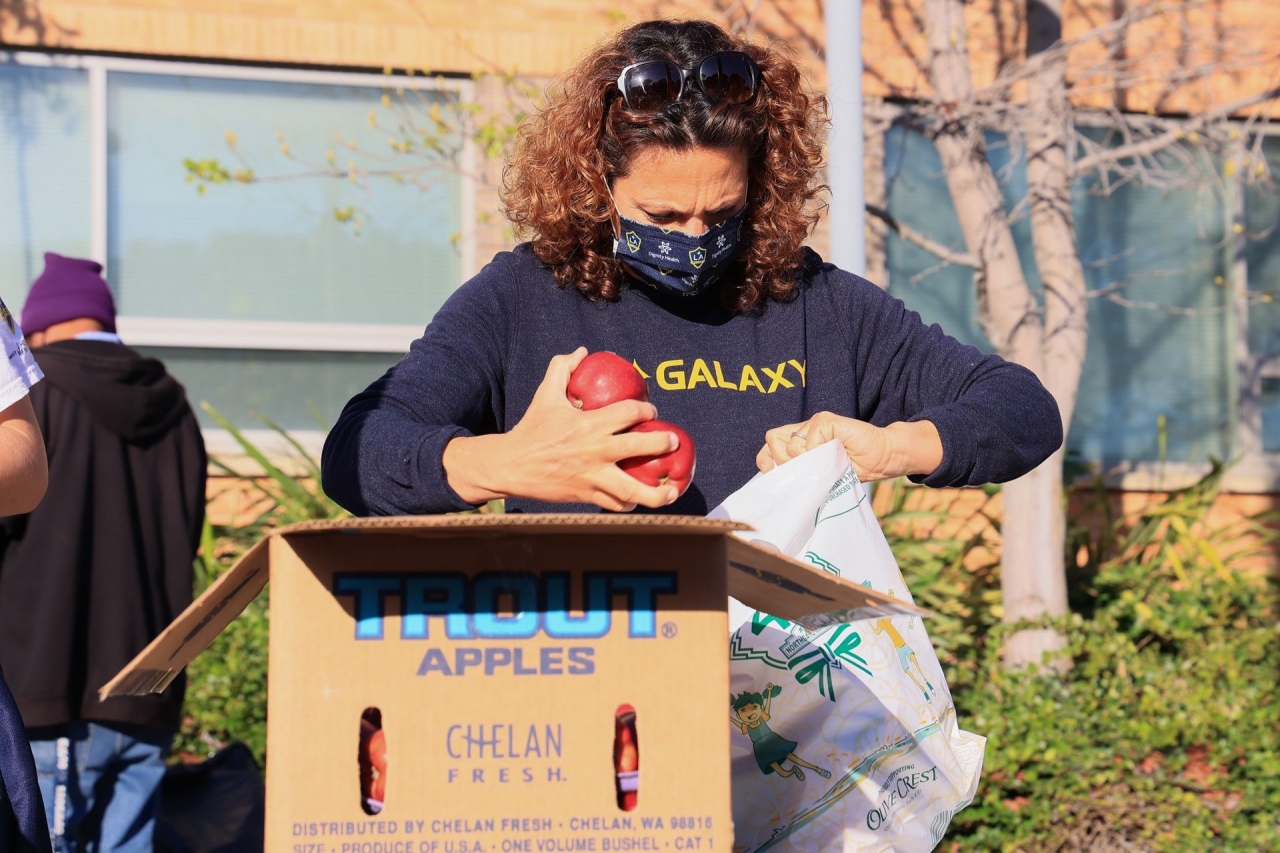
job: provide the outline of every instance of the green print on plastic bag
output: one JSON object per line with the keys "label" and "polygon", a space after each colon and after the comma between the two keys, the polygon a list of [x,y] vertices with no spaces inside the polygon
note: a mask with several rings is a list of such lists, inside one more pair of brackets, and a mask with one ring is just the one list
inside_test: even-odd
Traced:
{"label": "green print on plastic bag", "polygon": [[838,512],[824,515],[833,502],[857,488],[861,484],[855,472],[851,468],[832,485],[825,499],[815,514],[814,528],[819,525],[834,518],[846,515],[861,506],[867,495],[866,490],[859,490],[857,499],[853,505]]}
{"label": "green print on plastic bag", "polygon": [[803,685],[816,680],[819,693],[834,703],[837,697],[832,670],[850,666],[869,676],[874,676],[865,658],[855,651],[862,643],[862,636],[848,624],[841,624],[811,637],[801,629],[794,629],[790,621],[756,611],[752,617],[751,634],[757,636],[770,624],[787,634],[787,638],[776,651],[748,646],[742,631],[735,632],[730,641],[730,660],[758,661],[776,669],[790,671],[798,684]]}
{"label": "green print on plastic bag", "polygon": [[842,574],[839,568],[833,563],[825,559],[813,551],[809,551],[804,554],[805,561],[806,560],[824,571],[838,576]]}

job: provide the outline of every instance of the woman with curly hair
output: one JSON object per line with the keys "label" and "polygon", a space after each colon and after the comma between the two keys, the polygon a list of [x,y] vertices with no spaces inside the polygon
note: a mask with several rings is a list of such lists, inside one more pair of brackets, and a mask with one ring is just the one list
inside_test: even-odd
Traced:
{"label": "woman with curly hair", "polygon": [[[569,70],[543,110],[523,126],[505,179],[505,213],[530,241],[496,258],[449,299],[402,361],[348,404],[325,444],[322,475],[327,493],[356,514],[418,514],[461,510],[504,497],[509,511],[626,511],[639,507],[703,515],[752,477],[827,440],[841,440],[863,481],[906,475],[935,486],[976,484],[1019,477],[1047,458],[1062,442],[1062,428],[1055,403],[1031,372],[949,338],[875,285],[825,263],[803,244],[818,217],[825,103],[805,90],[799,68],[778,51],[736,39],[711,23],[652,21],[624,29]],[[653,404],[631,401],[580,412],[565,398],[569,376],[590,350],[619,352],[645,375]],[[672,485],[645,486],[616,466],[620,459],[669,452],[679,440],[668,432],[627,433],[658,412],[690,433],[699,448],[696,480],[681,497]]]}

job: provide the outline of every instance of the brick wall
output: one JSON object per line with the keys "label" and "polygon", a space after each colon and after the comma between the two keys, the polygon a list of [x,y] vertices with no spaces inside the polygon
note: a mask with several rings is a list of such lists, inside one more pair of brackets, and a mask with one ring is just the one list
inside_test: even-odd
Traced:
{"label": "brick wall", "polygon": [[[13,45],[144,55],[332,67],[389,68],[468,73],[512,69],[543,83],[568,66],[595,42],[621,25],[651,17],[702,17],[722,22],[751,36],[781,41],[804,67],[816,88],[827,84],[822,58],[825,38],[819,0],[773,0],[760,5],[759,13],[748,22],[742,10],[755,4],[715,0],[391,0],[28,0],[0,5],[0,41]],[[1120,102],[1125,109],[1174,112],[1230,102],[1242,93],[1272,87],[1277,74],[1274,48],[1280,29],[1274,0],[1217,0],[1183,16],[1149,24],[1130,34],[1122,50],[1129,56],[1150,56],[1168,79],[1209,55],[1232,61],[1269,47],[1273,60],[1204,79],[1175,97],[1162,99],[1160,85],[1122,94],[1095,88],[1088,103],[1099,106]],[[927,96],[930,89],[918,63],[923,47],[917,19],[924,0],[865,1],[863,7],[865,90],[870,98]],[[1020,15],[1024,0],[993,0],[967,4],[966,31],[977,85],[988,83],[1004,63],[1015,57],[1025,36]],[[490,221],[477,227],[477,261],[482,264],[511,241],[496,198],[501,164],[489,162],[476,206]],[[1067,0],[1066,38],[1072,39],[1107,21],[1117,2],[1142,6],[1159,0]],[[478,84],[477,97],[482,103],[497,104],[502,96],[492,80]],[[810,243],[825,255],[829,240],[824,221]],[[1247,503],[1259,498],[1227,498],[1224,507]],[[1192,47],[1197,40],[1209,47],[1207,54]],[[1072,72],[1084,73],[1089,54]]]}
{"label": "brick wall", "polygon": [[611,3],[567,0],[470,0],[466,3],[436,0],[131,0],[27,0],[38,12],[19,21],[5,14],[2,38],[9,43],[137,54],[331,66],[392,67],[464,72],[487,70],[493,62],[531,74],[549,74],[565,66],[612,26]]}
{"label": "brick wall", "polygon": [[[905,498],[905,509],[920,514],[909,522],[903,522],[896,532],[927,540],[931,538],[962,539],[974,542],[975,546],[968,554],[967,563],[971,568],[998,563],[1001,557],[1000,536],[992,521],[1000,519],[1002,511],[1001,495],[989,496],[981,489],[930,489],[912,487]],[[1265,539],[1277,530],[1278,521],[1264,517],[1280,511],[1280,495],[1220,494],[1204,520],[1204,530],[1194,531],[1203,536],[1209,531],[1231,530],[1239,534],[1219,556],[1239,570],[1280,573],[1280,549]],[[1126,533],[1142,510],[1160,503],[1167,497],[1165,493],[1106,491],[1100,500],[1096,493],[1073,495],[1069,503],[1069,516],[1073,523],[1086,526],[1095,540],[1109,524],[1118,523]],[[892,488],[883,488],[877,491],[874,506],[881,517],[892,504]],[[1084,565],[1084,554],[1078,554],[1079,565]]]}
{"label": "brick wall", "polygon": [[[821,57],[825,38],[818,0],[776,0],[763,4],[750,22],[743,17],[744,4],[715,0],[399,0],[69,0],[27,0],[24,4],[4,4],[0,13],[0,40],[13,44],[152,55],[332,66],[411,68],[472,73],[498,67],[536,76],[553,75],[569,65],[596,41],[623,24],[655,16],[707,18],[788,45],[819,88],[826,85]],[[1160,83],[1127,93],[1127,109],[1177,112],[1232,101],[1239,93],[1273,86],[1276,64],[1273,46],[1280,31],[1274,0],[1218,0],[1179,16],[1165,16],[1129,32],[1121,50],[1125,55],[1146,57],[1162,71]],[[925,51],[919,17],[924,0],[863,3],[865,90],[871,96],[918,97],[930,92],[919,62]],[[1024,0],[967,3],[964,33],[972,53],[975,84],[987,84],[1002,65],[1015,58],[1025,37],[1022,23]],[[1234,64],[1252,52],[1270,56],[1270,61],[1201,80],[1177,98],[1160,100],[1162,85],[1182,68],[1215,57]],[[1161,0],[1066,0],[1065,37],[1073,40],[1109,20],[1117,3],[1142,8]],[[1107,43],[1099,42],[1097,48],[1083,53],[1073,72],[1084,77]],[[1111,92],[1097,91],[1090,96],[1095,105],[1111,104]],[[15,5],[30,12],[11,12]]]}

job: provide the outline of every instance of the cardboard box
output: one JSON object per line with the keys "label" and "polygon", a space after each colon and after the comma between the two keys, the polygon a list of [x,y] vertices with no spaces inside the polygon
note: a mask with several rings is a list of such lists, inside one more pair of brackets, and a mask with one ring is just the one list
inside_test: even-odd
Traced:
{"label": "cardboard box", "polygon": [[[729,768],[727,596],[815,629],[834,622],[921,610],[745,541],[732,532],[747,529],[740,523],[683,517],[586,515],[473,515],[306,523],[279,530],[255,546],[101,691],[104,696],[159,691],[272,581],[268,713],[267,850],[303,853],[413,853],[497,851],[732,850]],[[381,812],[371,816],[361,791],[357,756],[362,713],[377,708],[388,756]],[[633,706],[639,753],[638,806],[623,812],[615,786],[615,715],[621,705]]]}

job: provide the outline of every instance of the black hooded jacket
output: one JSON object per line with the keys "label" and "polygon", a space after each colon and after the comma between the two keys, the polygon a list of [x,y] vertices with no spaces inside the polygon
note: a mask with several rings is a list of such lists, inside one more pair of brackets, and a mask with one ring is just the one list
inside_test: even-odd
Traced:
{"label": "black hooded jacket", "polygon": [[94,340],[71,340],[50,344],[34,352],[46,379],[32,388],[31,400],[46,441],[50,466],[49,488],[41,505],[29,515],[0,519],[0,664],[28,727],[56,726],[76,719],[131,724],[177,732],[185,682],[180,678],[160,697],[121,697],[99,702],[96,692],[191,602],[193,564],[203,527],[207,459],[198,424],[181,386],[160,363],[119,344]]}

